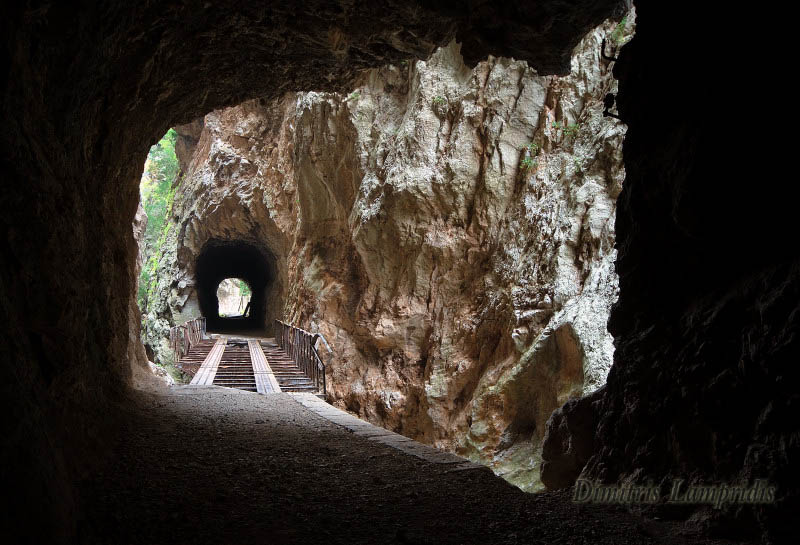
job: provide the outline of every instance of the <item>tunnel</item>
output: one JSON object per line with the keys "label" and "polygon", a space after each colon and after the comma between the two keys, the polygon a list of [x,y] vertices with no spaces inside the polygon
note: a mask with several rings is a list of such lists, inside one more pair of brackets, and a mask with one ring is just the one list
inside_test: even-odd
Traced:
{"label": "tunnel", "polygon": [[[207,329],[212,332],[231,333],[258,332],[262,333],[271,331],[272,321],[279,309],[271,308],[278,305],[273,289],[275,284],[276,274],[275,256],[267,249],[249,242],[212,240],[206,243],[201,250],[196,260],[196,288],[200,309],[207,322]],[[229,317],[220,316],[217,295],[218,284],[227,278],[240,278],[250,286],[252,293],[249,313],[245,316]]]}
{"label": "tunnel", "polygon": [[[350,2],[167,2],[155,5],[116,1],[76,9],[65,3],[6,3],[2,9],[3,106],[0,265],[1,379],[4,501],[0,517],[15,542],[76,543],[82,521],[78,477],[96,469],[109,449],[136,372],[148,366],[138,333],[139,316],[135,304],[137,246],[130,229],[140,199],[137,186],[146,150],[171,126],[249,98],[273,98],[294,90],[346,91],[365,69],[421,57],[458,38],[467,65],[491,55],[524,59],[543,74],[565,73],[570,51],[583,34],[625,3],[615,2],[387,2],[357,11]],[[796,232],[796,200],[788,198],[793,139],[751,137],[772,126],[791,126],[794,114],[770,118],[771,93],[743,97],[738,91],[748,76],[766,88],[786,73],[785,29],[775,28],[739,48],[730,38],[758,32],[754,6],[700,7],[695,2],[638,2],[638,34],[616,59],[617,109],[629,127],[624,146],[626,178],[617,206],[619,297],[609,326],[618,350],[595,416],[598,422],[585,475],[612,483],[637,475],[657,480],[694,475],[705,482],[733,482],[753,476],[771,478],[782,487],[776,508],[752,513],[762,531],[789,536],[800,505],[797,427],[800,338],[800,252],[789,236]],[[263,283],[263,299],[268,299],[269,266],[242,262],[242,270],[224,273],[209,263],[209,278],[232,275]],[[530,521],[549,519],[549,514],[531,513]]]}

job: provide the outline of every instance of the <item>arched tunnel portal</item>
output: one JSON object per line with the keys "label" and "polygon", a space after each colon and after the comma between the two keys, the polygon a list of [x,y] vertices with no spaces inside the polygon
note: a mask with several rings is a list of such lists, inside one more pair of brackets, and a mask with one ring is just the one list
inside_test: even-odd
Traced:
{"label": "arched tunnel portal", "polygon": [[[267,248],[255,243],[238,240],[212,240],[204,245],[197,258],[195,267],[197,296],[202,315],[207,319],[208,331],[225,332],[271,331],[273,319],[279,315],[282,306],[280,292],[277,288],[277,272],[275,255]],[[220,317],[217,295],[217,289],[221,281],[227,278],[239,278],[248,283],[252,291],[250,311],[246,317]]]}
{"label": "arched tunnel portal", "polygon": [[[111,443],[109,410],[133,381],[134,373],[148,369],[139,338],[135,291],[137,245],[130,231],[139,198],[138,180],[148,147],[172,125],[253,97],[275,98],[290,90],[348,91],[363,69],[428,57],[434,48],[459,38],[465,63],[471,66],[489,54],[526,60],[542,74],[567,73],[571,49],[586,32],[625,4],[610,0],[572,3],[545,0],[538,2],[382,2],[361,10],[346,2],[164,2],[156,9],[148,3],[110,1],[76,10],[63,3],[6,3],[0,22],[6,46],[2,51],[4,129],[0,136],[3,234],[0,238],[0,321],[3,329],[1,398],[7,447],[0,451],[7,501],[0,515],[14,542],[70,542],[83,526],[75,478]],[[608,326],[616,342],[615,363],[598,407],[598,431],[584,474],[610,481],[692,474],[709,482],[737,482],[750,476],[775,476],[781,494],[773,509],[752,516],[790,531],[800,500],[796,422],[800,310],[800,254],[786,236],[797,231],[782,161],[730,161],[730,150],[741,148],[736,87],[743,71],[781,74],[779,44],[759,39],[748,55],[725,55],[732,28],[752,29],[752,7],[702,10],[693,3],[637,2],[637,34],[612,65],[620,84],[615,103],[621,119],[629,125],[624,148],[626,179],[617,206],[619,297]],[[240,276],[256,287],[258,266],[244,259],[239,271],[226,259],[209,261],[207,274]],[[781,139],[765,139],[753,156],[773,157]],[[255,315],[268,321],[269,275],[261,275],[264,306]],[[749,192],[733,190],[735,180],[750,188]]]}

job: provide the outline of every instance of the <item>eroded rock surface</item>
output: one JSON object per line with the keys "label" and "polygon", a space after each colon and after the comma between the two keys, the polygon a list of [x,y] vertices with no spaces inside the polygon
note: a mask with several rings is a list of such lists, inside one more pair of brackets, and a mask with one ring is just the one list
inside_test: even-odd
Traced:
{"label": "eroded rock surface", "polygon": [[607,63],[600,59],[600,41],[617,26],[611,21],[586,36],[574,52],[570,76],[540,76],[524,62],[492,57],[468,69],[456,43],[438,51],[427,61],[404,62],[368,72],[352,93],[291,93],[276,101],[254,100],[206,115],[201,132],[198,123],[176,128],[186,146],[179,153],[186,175],[178,189],[169,240],[149,309],[147,341],[167,358],[163,333],[169,325],[198,315],[195,262],[209,240],[237,240],[261,246],[276,256],[278,278],[269,297],[268,314],[324,334],[334,349],[328,370],[328,387],[332,402],[384,427],[481,461],[526,490],[539,489],[539,455],[546,419],[566,400],[592,392],[605,382],[614,349],[605,325],[617,292],[613,225],[616,199],[622,187],[621,145],[625,124],[602,115],[604,94],[616,90]]}

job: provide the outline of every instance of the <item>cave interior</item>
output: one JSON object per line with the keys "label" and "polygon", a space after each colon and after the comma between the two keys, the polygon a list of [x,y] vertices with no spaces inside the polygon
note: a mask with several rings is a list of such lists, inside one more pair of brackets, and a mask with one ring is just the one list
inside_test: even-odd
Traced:
{"label": "cave interior", "polygon": [[[66,3],[6,3],[1,7],[4,129],[0,138],[2,175],[0,265],[0,357],[2,409],[3,524],[19,542],[75,542],[81,506],[75,483],[106,455],[137,369],[147,365],[138,335],[135,290],[137,247],[130,230],[139,199],[137,184],[147,149],[168,127],[249,98],[276,97],[289,90],[346,91],[362,70],[411,57],[423,58],[456,37],[470,65],[490,54],[525,59],[543,74],[564,73],[572,46],[593,26],[627,7],[618,1],[480,3],[391,1],[360,11],[343,1],[212,3],[169,1],[155,5],[114,1],[77,10]],[[761,478],[777,483],[779,494],[775,505],[718,513],[707,527],[750,532],[747,537],[788,535],[800,510],[798,356],[800,352],[800,251],[786,237],[796,232],[796,202],[789,198],[781,162],[740,161],[741,105],[732,90],[741,88],[741,68],[779,74],[772,42],[756,40],[737,56],[718,45],[730,43],[733,28],[752,29],[752,8],[728,5],[724,13],[701,10],[692,2],[637,4],[637,33],[616,60],[618,114],[629,127],[624,146],[626,181],[618,201],[617,238],[620,296],[609,325],[616,344],[615,362],[597,406],[597,424],[584,474],[606,482],[647,476],[660,481],[676,475],[717,482]],[[216,282],[226,276],[243,277],[254,287],[254,316],[265,316],[271,272],[265,253],[232,243],[208,251],[253,257],[228,271],[198,262],[199,294],[212,309]],[[747,147],[753,155],[780,156],[786,142],[754,139]]]}

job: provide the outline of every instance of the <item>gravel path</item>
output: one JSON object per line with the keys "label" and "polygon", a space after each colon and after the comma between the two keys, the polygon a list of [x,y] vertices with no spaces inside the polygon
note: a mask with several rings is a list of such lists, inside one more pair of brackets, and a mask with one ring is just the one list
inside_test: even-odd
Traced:
{"label": "gravel path", "polygon": [[447,472],[447,465],[434,464],[357,435],[311,412],[287,394],[259,395],[213,388],[206,393],[173,392],[169,394],[137,393],[108,464],[82,484],[83,519],[78,524],[82,543],[208,543],[441,544],[676,543],[691,542],[674,535],[675,527],[642,519],[620,508],[572,505],[568,493],[531,495],[523,493],[485,469]]}

